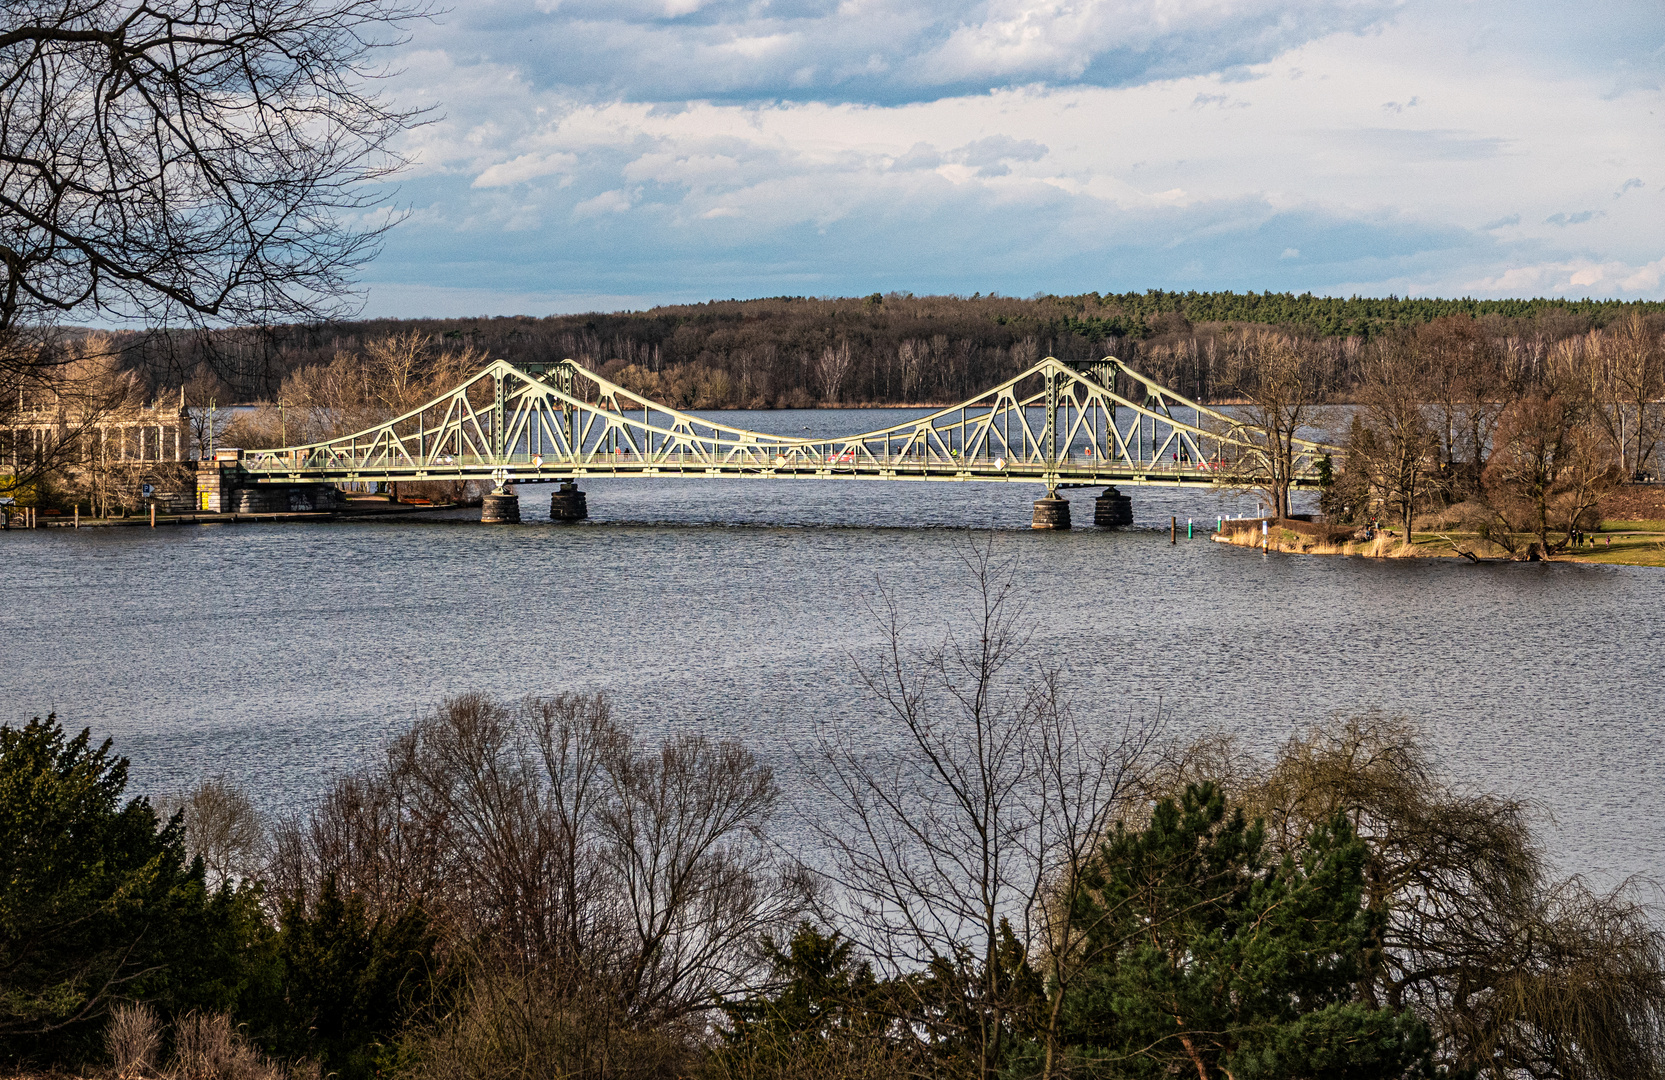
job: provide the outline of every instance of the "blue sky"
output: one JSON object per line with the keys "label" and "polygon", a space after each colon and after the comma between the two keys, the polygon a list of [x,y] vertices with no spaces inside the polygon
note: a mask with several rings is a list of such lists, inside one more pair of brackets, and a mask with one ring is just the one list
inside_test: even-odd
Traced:
{"label": "blue sky", "polygon": [[1665,297],[1665,6],[1657,0],[1600,3],[1383,0],[462,0],[401,46],[389,91],[400,104],[433,106],[435,119],[406,138],[412,164],[387,206],[407,213],[365,275],[366,315],[546,314],[728,297],[991,292],[1016,295],[1167,288],[1415,295]]}

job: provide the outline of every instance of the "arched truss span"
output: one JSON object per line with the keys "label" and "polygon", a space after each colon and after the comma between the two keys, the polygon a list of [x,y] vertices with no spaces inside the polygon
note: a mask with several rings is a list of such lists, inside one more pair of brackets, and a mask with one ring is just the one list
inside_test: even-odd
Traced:
{"label": "arched truss span", "polygon": [[[492,478],[496,483],[553,481],[586,476],[851,476],[881,479],[1018,481],[1058,487],[1116,484],[1248,484],[1272,473],[1269,441],[1259,429],[1173,393],[1112,357],[1078,365],[1048,358],[973,399],[881,430],[833,438],[802,438],[751,431],[661,405],[568,360],[545,366],[518,367],[500,360],[441,397],[379,425],[343,437],[306,445],[244,452],[241,466],[257,479],[273,482]],[[1298,438],[1287,447],[1284,471],[1293,487],[1317,484],[1319,458],[1336,449]],[[1117,375],[1124,375],[1145,392],[1142,403],[1116,393]]]}

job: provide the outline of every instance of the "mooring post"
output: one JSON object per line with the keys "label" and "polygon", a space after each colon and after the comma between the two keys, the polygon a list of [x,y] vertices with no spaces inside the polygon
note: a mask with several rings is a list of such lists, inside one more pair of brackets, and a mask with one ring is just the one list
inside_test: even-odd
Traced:
{"label": "mooring post", "polygon": [[156,526],[156,506],[154,502],[151,502],[149,508],[149,525],[153,530]]}
{"label": "mooring post", "polygon": [[79,526],[79,505],[77,502],[73,508],[73,528],[78,530]]}
{"label": "mooring post", "polygon": [[1170,533],[1170,544],[1177,544],[1177,516],[1171,516]]}

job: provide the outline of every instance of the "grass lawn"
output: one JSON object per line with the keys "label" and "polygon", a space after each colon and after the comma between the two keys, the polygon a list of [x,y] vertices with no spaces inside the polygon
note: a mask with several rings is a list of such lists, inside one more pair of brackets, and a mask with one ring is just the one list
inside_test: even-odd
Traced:
{"label": "grass lawn", "polygon": [[[1594,546],[1587,545],[1552,555],[1553,560],[1624,565],[1665,566],[1665,521],[1604,521],[1594,537]],[[1456,557],[1460,548],[1484,558],[1505,558],[1509,555],[1499,546],[1481,541],[1475,534],[1447,533],[1414,534],[1412,543],[1418,557]]]}

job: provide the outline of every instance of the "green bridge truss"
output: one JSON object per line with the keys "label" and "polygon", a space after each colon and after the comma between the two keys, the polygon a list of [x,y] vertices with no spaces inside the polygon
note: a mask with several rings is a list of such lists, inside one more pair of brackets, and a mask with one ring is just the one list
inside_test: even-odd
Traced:
{"label": "green bridge truss", "polygon": [[[500,359],[441,397],[393,419],[350,435],[306,445],[241,452],[240,466],[254,483],[490,479],[500,492],[506,484],[574,480],[585,477],[854,477],[887,480],[1024,482],[1055,488],[1117,484],[1192,486],[1317,486],[1320,459],[1337,448],[1305,439],[1274,440],[1258,428],[1178,395],[1115,359],[1072,364],[1050,357],[970,400],[881,430],[833,438],[800,438],[749,431],[655,403],[570,361],[517,367]],[[1127,376],[1141,402],[1116,393],[1117,375]]]}

